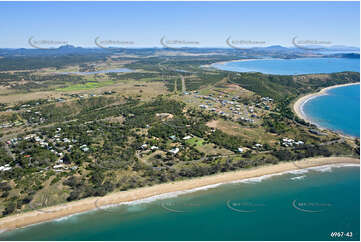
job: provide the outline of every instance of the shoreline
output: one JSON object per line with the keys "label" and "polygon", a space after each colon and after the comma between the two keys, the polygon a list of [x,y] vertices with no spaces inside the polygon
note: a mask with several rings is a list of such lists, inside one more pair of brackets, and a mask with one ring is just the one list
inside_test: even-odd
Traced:
{"label": "shoreline", "polygon": [[282,74],[280,73],[275,73],[265,72],[261,70],[246,70],[242,71],[236,70],[229,70],[213,66],[216,65],[224,65],[228,63],[237,62],[253,61],[266,60],[290,60],[311,59],[326,59],[330,58],[339,59],[336,57],[331,57],[313,56],[315,57],[308,56],[310,57],[305,57],[285,58],[280,58],[282,57],[274,58],[270,57],[262,58],[251,58],[234,60],[226,61],[221,61],[209,64],[203,65],[200,67],[206,68],[224,71],[236,72],[241,73],[261,73],[265,75],[272,75],[293,76],[301,76],[305,75],[324,74],[329,74],[341,72],[345,72],[343,71],[329,72],[320,72],[300,73],[295,73],[291,74],[287,73]]}
{"label": "shoreline", "polygon": [[355,85],[360,85],[360,83],[348,83],[346,84],[341,84],[327,87],[320,90],[319,92],[313,93],[308,94],[297,99],[293,105],[293,110],[296,115],[300,118],[310,123],[315,125],[321,129],[324,129],[333,131],[345,137],[354,138],[356,138],[354,136],[341,133],[334,130],[323,127],[316,123],[312,121],[307,116],[304,112],[303,110],[303,106],[309,101],[313,99],[321,96],[326,95],[329,90],[340,87]]}
{"label": "shoreline", "polygon": [[298,161],[277,163],[276,165],[268,165],[235,171],[222,173],[201,177],[179,181],[134,189],[126,191],[114,192],[102,197],[92,197],[67,203],[41,209],[8,216],[0,219],[0,231],[3,232],[32,225],[62,218],[99,209],[99,207],[112,206],[116,206],[122,204],[127,204],[144,200],[151,200],[165,198],[170,194],[175,195],[193,192],[225,184],[238,182],[246,179],[281,174],[296,170],[301,170],[313,167],[340,164],[355,164],[360,165],[360,160],[356,158],[346,157],[322,157],[320,158],[310,158]]}
{"label": "shoreline", "polygon": [[258,59],[252,58],[254,59],[240,59],[234,60],[224,61],[216,62],[209,64],[201,65],[202,68],[211,68],[219,70],[221,70],[217,68],[212,65],[218,64],[222,65],[226,63],[236,62],[247,61],[260,60],[262,59]]}

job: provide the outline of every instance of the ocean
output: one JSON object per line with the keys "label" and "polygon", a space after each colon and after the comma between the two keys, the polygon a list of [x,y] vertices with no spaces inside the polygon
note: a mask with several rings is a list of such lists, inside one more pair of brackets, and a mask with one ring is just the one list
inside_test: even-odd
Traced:
{"label": "ocean", "polygon": [[286,75],[310,74],[319,73],[330,73],[347,71],[351,71],[360,72],[360,59],[342,58],[300,58],[298,59],[264,59],[250,60],[231,62],[221,63],[216,63],[211,65],[212,67],[223,70],[239,72],[259,72],[267,74]]}
{"label": "ocean", "polygon": [[[126,205],[105,208],[11,231],[0,234],[0,240],[167,240],[245,240],[249,241],[260,240],[351,240],[356,241],[360,240],[360,166],[344,165],[335,165],[295,171],[276,175],[244,180],[240,182],[216,186],[207,189],[172,197],[155,200],[148,199],[143,202],[136,202]],[[359,136],[360,96],[359,85],[331,89],[326,95],[312,99],[304,105],[304,113],[322,126],[340,131],[350,135]],[[295,69],[299,73],[325,73],[349,70],[359,71],[359,59],[331,59],[273,60],[276,64],[270,64],[267,59],[261,72],[267,73],[271,67],[273,74],[296,74]],[[240,62],[232,62],[224,66],[235,65]],[[248,61],[241,63],[256,63],[260,61]]]}
{"label": "ocean", "polygon": [[270,176],[245,180],[237,183],[227,184],[174,197],[158,200],[106,208],[28,227],[0,234],[0,240],[154,240],[327,240],[360,240],[360,173],[359,166],[345,165],[333,165],[301,170]]}
{"label": "ocean", "polygon": [[331,129],[351,136],[360,137],[360,85],[351,85],[349,86],[344,86],[331,89],[327,91],[326,95],[319,96],[310,99],[302,105],[302,109],[304,113],[310,121],[320,126],[321,127]]}
{"label": "ocean", "polygon": [[[326,95],[319,96],[311,99],[303,105],[303,111],[309,120],[321,127],[330,129],[345,134],[357,137],[360,137],[360,85],[347,86],[336,88],[329,90]],[[214,63],[213,67],[224,70],[240,72],[260,72],[268,74],[276,74],[287,75],[321,73],[330,73],[346,71],[351,71],[360,72],[360,59],[334,58],[301,58],[299,59],[272,59],[252,60],[233,62],[229,62],[221,64]]]}

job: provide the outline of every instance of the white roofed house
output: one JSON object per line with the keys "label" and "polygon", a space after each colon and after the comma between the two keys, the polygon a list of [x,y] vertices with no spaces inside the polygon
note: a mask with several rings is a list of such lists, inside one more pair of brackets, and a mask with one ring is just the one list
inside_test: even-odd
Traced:
{"label": "white roofed house", "polygon": [[148,145],[146,144],[144,144],[139,147],[144,150],[145,149],[147,149]]}
{"label": "white roofed house", "polygon": [[84,145],[80,146],[80,149],[84,151],[85,152],[89,151],[89,149],[85,143]]}
{"label": "white roofed house", "polygon": [[177,154],[179,152],[179,148],[175,147],[177,148],[174,148],[170,150],[168,151],[173,154]]}
{"label": "white roofed house", "polygon": [[305,143],[302,141],[298,141],[294,143],[297,145],[303,145]]}
{"label": "white roofed house", "polygon": [[7,164],[3,166],[0,166],[0,171],[7,171],[12,169],[9,164]]}
{"label": "white roofed house", "polygon": [[60,164],[61,165],[54,165],[53,168],[55,169],[64,168],[64,165]]}

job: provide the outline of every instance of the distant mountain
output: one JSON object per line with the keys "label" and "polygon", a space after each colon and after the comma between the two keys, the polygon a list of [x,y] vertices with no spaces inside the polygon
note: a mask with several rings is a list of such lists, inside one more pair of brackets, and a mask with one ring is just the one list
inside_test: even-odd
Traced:
{"label": "distant mountain", "polygon": [[346,46],[340,45],[334,45],[336,46],[332,46],[325,48],[328,49],[329,49],[333,51],[358,51],[359,53],[360,49],[359,47]]}
{"label": "distant mountain", "polygon": [[56,55],[54,56],[73,54],[83,55],[84,54],[95,54],[104,53],[107,51],[103,49],[87,48],[77,47],[69,45],[64,45],[66,46],[60,46],[59,48],[39,49],[33,48],[29,49],[25,48],[13,49],[0,49],[0,56],[51,56]]}
{"label": "distant mountain", "polygon": [[340,53],[336,54],[332,54],[326,57],[331,57],[344,58],[359,59],[360,59],[360,54],[358,53]]}
{"label": "distant mountain", "polygon": [[322,51],[327,52],[325,51],[334,52],[359,52],[360,50],[361,49],[357,47],[338,45],[331,46],[313,45],[303,45],[295,48],[299,48],[312,51]]}
{"label": "distant mountain", "polygon": [[289,48],[281,46],[282,45],[272,45],[274,46],[263,47],[264,50],[280,51],[285,51],[289,50]]}
{"label": "distant mountain", "polygon": [[161,54],[164,52],[180,52],[200,54],[209,53],[220,55],[228,54],[237,56],[241,55],[250,56],[263,56],[285,58],[293,58],[318,55],[324,55],[348,53],[352,53],[354,52],[359,53],[359,48],[347,46],[337,45],[328,47],[320,46],[319,47],[311,46],[309,49],[305,48],[299,48],[295,46],[290,47],[286,47],[279,45],[275,45],[264,47],[253,47],[245,49],[221,48],[222,47],[213,48],[209,47],[205,48],[185,48],[171,49],[155,47],[149,48],[110,48],[106,49],[98,48],[86,48],[69,45],[65,45],[58,48],[46,49],[39,49],[33,48],[29,49],[25,48],[14,49],[6,48],[0,49],[0,56],[7,57],[16,56],[51,56],[74,55],[96,55],[100,54],[105,55],[109,55],[119,53],[127,54],[148,55],[154,54],[156,53]]}

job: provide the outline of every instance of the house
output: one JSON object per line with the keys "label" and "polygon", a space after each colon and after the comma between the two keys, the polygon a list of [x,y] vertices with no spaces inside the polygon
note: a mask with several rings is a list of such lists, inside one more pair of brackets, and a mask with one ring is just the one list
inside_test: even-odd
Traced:
{"label": "house", "polygon": [[89,151],[89,149],[85,143],[84,145],[80,146],[80,150],[81,149],[85,152]]}
{"label": "house", "polygon": [[243,148],[238,148],[238,152],[241,153],[243,153],[244,149],[243,151]]}
{"label": "house", "polygon": [[53,167],[54,169],[63,168],[65,166],[61,164],[59,165],[54,165]]}
{"label": "house", "polygon": [[256,144],[251,148],[256,149],[260,148],[264,145],[261,144],[257,144],[259,143]]}
{"label": "house", "polygon": [[187,140],[193,138],[189,135],[188,135],[184,137],[183,136],[183,140]]}
{"label": "house", "polygon": [[70,143],[71,142],[68,138],[64,138],[63,141],[65,143]]}
{"label": "house", "polygon": [[302,141],[296,141],[292,139],[287,138],[283,138],[281,144],[282,145],[286,147],[292,146],[295,145],[302,145],[305,143]]}
{"label": "house", "polygon": [[0,171],[7,171],[12,169],[9,164],[7,164],[3,166],[0,166]]}
{"label": "house", "polygon": [[179,148],[175,148],[168,151],[171,153],[176,154],[179,152]]}
{"label": "house", "polygon": [[298,141],[294,143],[297,145],[303,145],[305,143],[302,141]]}

